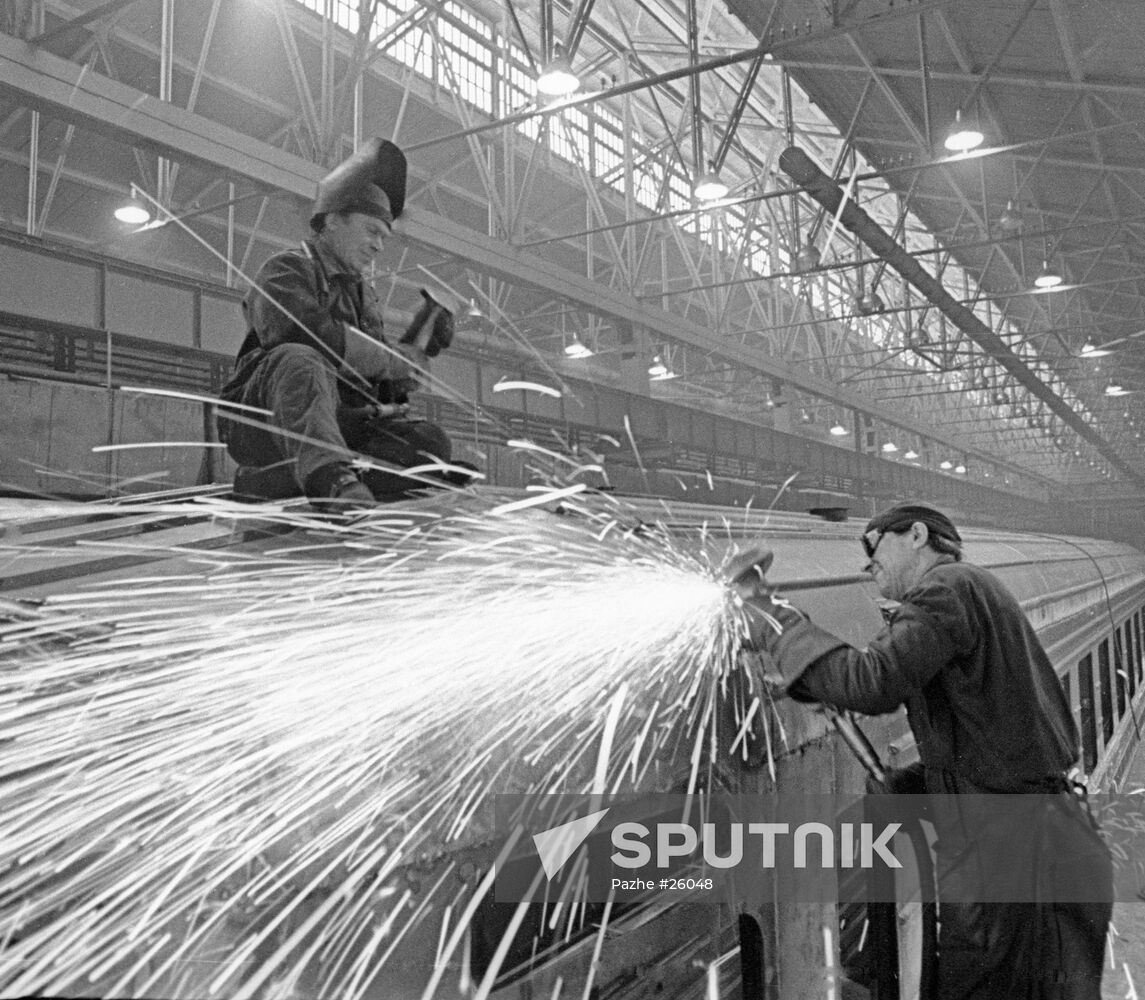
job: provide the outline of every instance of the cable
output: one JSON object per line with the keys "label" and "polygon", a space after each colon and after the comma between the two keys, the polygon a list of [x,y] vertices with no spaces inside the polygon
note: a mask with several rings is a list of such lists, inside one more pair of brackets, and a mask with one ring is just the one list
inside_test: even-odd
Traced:
{"label": "cable", "polygon": [[[1110,622],[1114,645],[1115,660],[1132,668],[1129,664],[1122,647],[1120,630],[1116,620],[1107,580],[1103,571],[1095,556],[1081,545],[1065,537],[1039,532],[1030,532],[1032,536],[1048,539],[1071,547],[1082,553],[1093,565],[1101,582],[1105,599],[1107,617]],[[1134,728],[1138,743],[1141,743],[1142,731],[1133,706],[1133,695],[1127,694],[1126,703]]]}

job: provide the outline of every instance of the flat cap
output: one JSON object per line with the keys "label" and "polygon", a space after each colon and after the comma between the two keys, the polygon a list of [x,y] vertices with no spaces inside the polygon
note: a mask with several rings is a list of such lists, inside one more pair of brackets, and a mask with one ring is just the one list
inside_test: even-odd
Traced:
{"label": "flat cap", "polygon": [[916,521],[926,525],[931,535],[946,539],[958,545],[963,542],[957,529],[949,517],[936,509],[922,504],[898,504],[877,515],[868,523],[864,533],[872,531],[903,531]]}

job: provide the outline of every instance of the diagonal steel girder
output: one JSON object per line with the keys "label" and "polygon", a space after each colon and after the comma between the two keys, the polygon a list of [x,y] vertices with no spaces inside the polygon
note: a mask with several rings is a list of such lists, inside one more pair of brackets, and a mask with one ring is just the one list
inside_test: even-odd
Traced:
{"label": "diagonal steel girder", "polygon": [[1072,407],[1039,379],[1010,347],[968,308],[957,300],[873,219],[852,200],[844,198],[843,190],[800,149],[790,146],[780,154],[779,164],[785,173],[831,213],[839,213],[841,223],[930,301],[1034,396],[1045,404],[1082,438],[1095,446],[1102,455],[1124,474],[1139,484],[1145,485],[1145,476],[1126,463],[1110,442],[1091,428]]}

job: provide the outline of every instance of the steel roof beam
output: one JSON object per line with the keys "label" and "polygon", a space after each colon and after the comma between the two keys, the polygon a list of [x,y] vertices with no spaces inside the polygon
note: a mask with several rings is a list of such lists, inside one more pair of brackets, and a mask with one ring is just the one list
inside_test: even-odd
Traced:
{"label": "steel roof beam", "polygon": [[[279,190],[307,202],[313,199],[317,182],[326,173],[323,167],[136,90],[11,37],[0,35],[0,85],[21,101],[66,122],[74,122],[155,153],[192,161],[232,177],[245,177],[266,191]],[[665,339],[720,353],[736,364],[779,379],[820,399],[864,412],[885,424],[925,436],[952,448],[960,443],[938,428],[905,423],[901,411],[887,408],[754,349],[716,338],[703,326],[644,304],[625,292],[613,289],[411,204],[403,216],[402,227],[409,238],[477,266],[496,279],[526,285],[560,295],[601,316],[656,329]],[[996,456],[980,455],[982,459],[997,461]]]}
{"label": "steel roof beam", "polygon": [[1046,386],[1009,347],[1004,340],[988,328],[972,311],[952,297],[946,289],[889,237],[885,230],[851,200],[844,201],[843,192],[834,181],[820,170],[802,150],[792,147],[780,154],[779,166],[831,212],[840,212],[840,222],[866,244],[926,297],[1035,397],[1041,401],[1084,439],[1092,444],[1123,473],[1145,486],[1145,478],[1123,460],[1117,450],[1082,419],[1069,404]]}
{"label": "steel roof beam", "polygon": [[948,6],[956,0],[919,0],[914,4],[899,8],[891,7],[883,13],[846,26],[814,30],[788,38],[770,38],[750,48],[638,79],[597,92],[588,93],[552,105],[502,117],[497,120],[443,136],[437,137],[406,147],[410,151],[464,138],[469,135],[516,125],[544,114],[615,98],[747,61],[765,53],[775,53],[807,43],[838,37],[848,37],[872,23],[883,23],[907,16],[913,17],[919,12]]}
{"label": "steel roof beam", "polygon": [[63,23],[47,31],[28,39],[29,45],[44,46],[73,30],[110,16],[139,0],[109,0],[109,1],[85,13]]}
{"label": "steel roof beam", "polygon": [[[1008,87],[1019,87],[1047,91],[1088,92],[1098,94],[1111,94],[1142,98],[1142,88],[1139,83],[1097,80],[1090,78],[1080,82],[1062,78],[1033,74],[1014,75],[994,72],[990,78],[991,82]],[[786,57],[780,54],[775,59],[791,69],[866,75],[867,69],[859,63],[839,63]],[[972,72],[931,69],[927,70],[931,81],[976,84],[982,76]],[[879,72],[889,77],[918,78],[921,72],[915,64],[879,62]]]}

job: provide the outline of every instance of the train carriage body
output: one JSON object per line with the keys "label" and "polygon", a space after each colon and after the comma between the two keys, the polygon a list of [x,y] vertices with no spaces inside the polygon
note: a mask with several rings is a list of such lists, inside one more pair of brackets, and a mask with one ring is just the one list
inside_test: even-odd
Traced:
{"label": "train carriage body", "polygon": [[[403,905],[423,908],[422,917],[394,946],[384,966],[363,979],[362,997],[458,996],[458,991],[508,998],[590,996],[603,998],[821,995],[826,981],[840,982],[865,947],[869,979],[849,984],[854,996],[914,996],[922,936],[915,913],[903,909],[889,922],[894,944],[857,940],[858,928],[834,912],[773,897],[745,910],[652,896],[640,904],[610,913],[607,933],[599,933],[600,911],[585,910],[576,932],[554,935],[532,916],[515,922],[495,907],[475,905],[466,939],[442,968],[442,942],[457,928],[458,912],[437,902],[434,886],[475,887],[502,847],[492,835],[459,840],[444,830],[428,838],[425,852],[402,869]],[[1080,734],[1079,767],[1091,791],[1115,788],[1138,741],[1145,682],[1145,555],[1128,545],[1096,539],[965,528],[965,558],[994,572],[1017,598],[1038,632],[1062,681]],[[217,519],[203,509],[136,506],[109,513],[27,511],[6,517],[0,597],[11,617],[43,612],[63,595],[83,587],[193,572],[205,552],[264,553],[313,542],[312,532],[296,519],[285,527],[261,517]],[[829,522],[812,516],[626,499],[618,507],[631,524],[656,524],[682,549],[765,545],[775,552],[770,583],[815,621],[855,646],[863,646],[883,623],[883,609],[872,581],[862,572],[861,521]],[[788,790],[825,794],[861,792],[865,772],[824,716],[790,703],[777,705],[783,738],[771,733],[774,769],[722,747],[711,764],[714,786],[739,794],[772,795]],[[902,710],[861,724],[883,761],[896,766],[913,760],[913,746]],[[668,743],[641,794],[679,791],[694,766],[690,745]],[[173,995],[201,995],[211,977],[187,971],[166,981]],[[198,957],[231,947],[225,928],[203,943]],[[314,558],[352,561],[361,554],[324,544]],[[894,965],[894,976],[870,975],[870,964]],[[507,758],[535,754],[536,747],[507,747]],[[294,983],[282,996],[306,996],[306,983]],[[529,790],[517,770],[505,767],[518,783],[509,791]],[[90,980],[69,995],[92,995]],[[270,997],[271,982],[249,995]]]}

